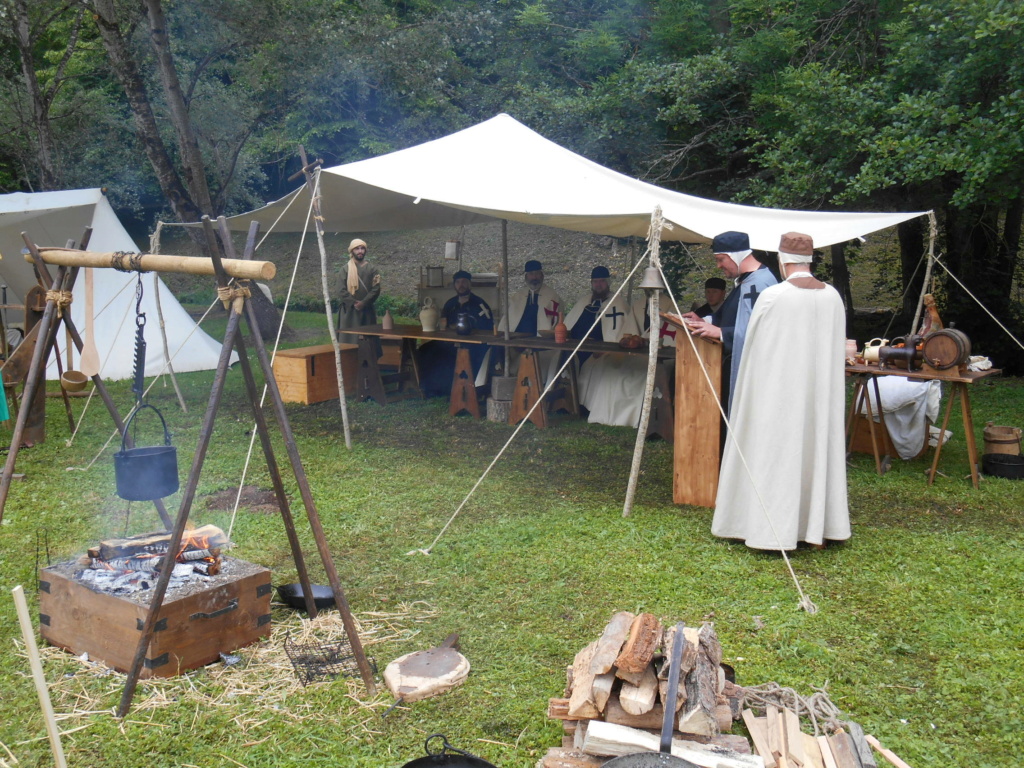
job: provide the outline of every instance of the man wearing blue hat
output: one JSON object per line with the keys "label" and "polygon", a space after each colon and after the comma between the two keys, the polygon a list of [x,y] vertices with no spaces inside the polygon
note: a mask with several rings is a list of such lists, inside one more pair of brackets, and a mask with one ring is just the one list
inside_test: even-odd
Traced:
{"label": "man wearing blue hat", "polygon": [[729,231],[714,237],[712,244],[716,264],[726,277],[733,279],[735,286],[709,322],[691,312],[684,316],[693,335],[720,340],[724,346],[721,397],[723,407],[728,413],[730,398],[736,383],[749,320],[758,297],[765,289],[778,283],[769,269],[754,257],[747,233]]}
{"label": "man wearing blue hat", "polygon": [[[624,385],[629,381],[629,356],[624,353],[611,353],[594,356],[581,352],[579,356],[580,363],[579,390],[580,403],[589,410],[588,420],[593,423],[635,426],[637,413],[634,408],[638,396],[642,403],[643,392],[624,391],[632,388]],[[609,269],[598,265],[591,272],[591,293],[583,296],[577,301],[565,322],[572,338],[617,343],[626,335],[639,335],[635,317],[622,295],[612,297]]]}
{"label": "man wearing blue hat", "polygon": [[[465,270],[458,270],[453,277],[453,287],[456,293],[443,306],[440,317],[446,321],[448,329],[454,328],[462,314],[474,332],[492,332],[494,327],[492,311],[486,301],[472,292],[472,274]],[[447,396],[451,391],[457,351],[453,343],[442,341],[429,341],[417,349],[417,360],[419,365],[421,386],[424,396]],[[487,367],[491,347],[483,344],[471,344],[469,348],[471,362],[476,377],[475,386],[486,385]]]}

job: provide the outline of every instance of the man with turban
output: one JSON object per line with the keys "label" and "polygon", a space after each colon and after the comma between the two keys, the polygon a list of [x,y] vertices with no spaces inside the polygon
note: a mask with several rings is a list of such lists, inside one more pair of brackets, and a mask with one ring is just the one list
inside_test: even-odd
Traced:
{"label": "man with turban", "polygon": [[[339,307],[338,324],[339,331],[360,326],[376,324],[377,319],[374,305],[380,294],[381,288],[381,278],[378,270],[366,261],[367,244],[363,240],[356,238],[351,241],[348,251],[350,257],[347,263],[347,269],[342,271],[338,294]],[[338,341],[349,343],[357,343],[357,338],[352,334],[343,334]]]}
{"label": "man with turban", "polygon": [[844,430],[845,400],[845,311],[838,291],[812,277],[813,240],[806,234],[789,233],[781,237],[779,259],[785,282],[765,288],[751,315],[730,414],[731,424],[721,467],[712,531],[715,536],[742,540],[749,548],[791,551],[801,542],[820,547],[828,540],[845,540],[851,536],[848,506]]}

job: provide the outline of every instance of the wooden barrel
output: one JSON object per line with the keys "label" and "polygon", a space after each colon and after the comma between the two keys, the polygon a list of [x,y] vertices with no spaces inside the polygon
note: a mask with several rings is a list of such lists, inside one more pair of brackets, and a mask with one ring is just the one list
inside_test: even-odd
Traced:
{"label": "wooden barrel", "polygon": [[925,362],[937,370],[943,370],[956,367],[966,362],[971,353],[971,344],[969,339],[961,330],[948,328],[934,332],[925,338],[922,347],[922,356]]}

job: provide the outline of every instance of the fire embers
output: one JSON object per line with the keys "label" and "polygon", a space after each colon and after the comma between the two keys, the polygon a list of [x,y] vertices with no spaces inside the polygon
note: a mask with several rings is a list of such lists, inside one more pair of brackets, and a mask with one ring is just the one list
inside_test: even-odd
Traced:
{"label": "fire embers", "polygon": [[221,567],[221,550],[230,544],[221,528],[209,525],[184,532],[177,555],[169,557],[170,533],[145,534],[122,539],[104,540],[99,546],[91,548],[81,561],[86,567],[76,576],[79,580],[105,592],[124,594],[147,590],[154,586],[166,563],[171,563],[173,568],[168,588],[173,589],[194,580],[218,575]]}

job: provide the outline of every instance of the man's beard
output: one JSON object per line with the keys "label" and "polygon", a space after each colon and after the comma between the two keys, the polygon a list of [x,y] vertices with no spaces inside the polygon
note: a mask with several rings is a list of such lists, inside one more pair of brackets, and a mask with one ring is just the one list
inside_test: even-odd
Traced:
{"label": "man's beard", "polygon": [[610,290],[609,290],[599,293],[592,291],[592,301],[603,301],[609,297],[611,293]]}
{"label": "man's beard", "polygon": [[537,292],[543,284],[543,280],[532,280],[527,282],[528,286],[533,292]]}

